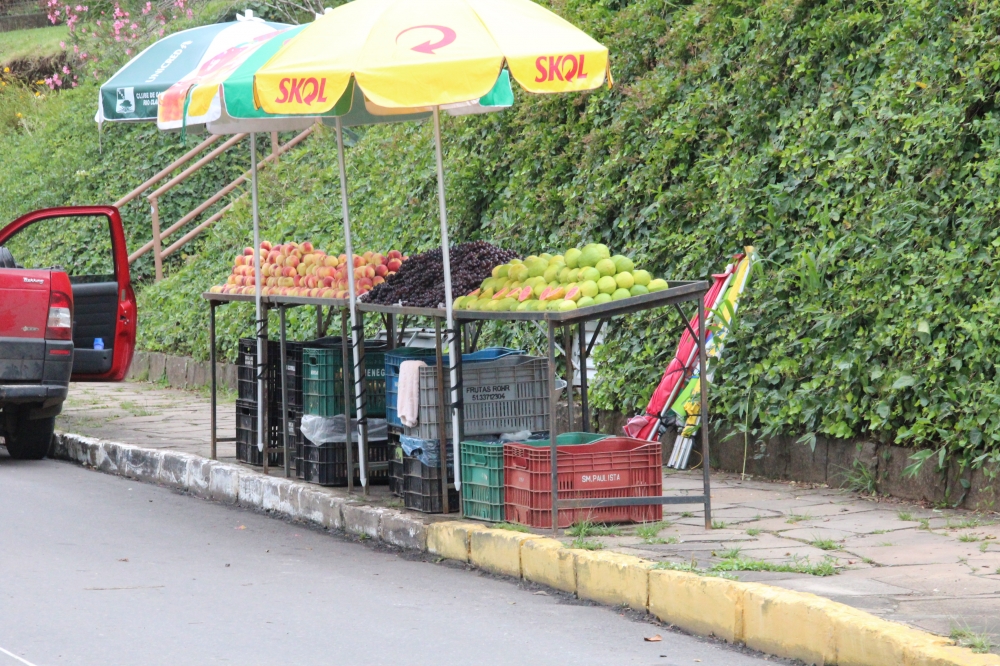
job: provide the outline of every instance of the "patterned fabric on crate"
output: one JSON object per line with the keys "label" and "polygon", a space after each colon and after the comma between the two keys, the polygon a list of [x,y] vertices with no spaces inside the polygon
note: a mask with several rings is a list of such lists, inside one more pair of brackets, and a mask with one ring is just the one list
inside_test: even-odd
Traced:
{"label": "patterned fabric on crate", "polygon": [[420,368],[427,366],[425,362],[418,360],[403,361],[400,366],[398,387],[397,412],[399,419],[404,426],[413,428],[418,424],[419,410]]}

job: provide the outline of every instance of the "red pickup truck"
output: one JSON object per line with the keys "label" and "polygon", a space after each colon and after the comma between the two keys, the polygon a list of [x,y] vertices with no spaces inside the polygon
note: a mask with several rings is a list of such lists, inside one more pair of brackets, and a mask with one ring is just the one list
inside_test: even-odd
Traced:
{"label": "red pickup truck", "polygon": [[136,301],[131,285],[125,236],[118,210],[110,206],[49,208],[24,215],[0,230],[0,434],[11,457],[18,459],[40,459],[48,453],[56,419],[67,396],[69,381],[120,381],[125,377],[133,356],[136,332]]}

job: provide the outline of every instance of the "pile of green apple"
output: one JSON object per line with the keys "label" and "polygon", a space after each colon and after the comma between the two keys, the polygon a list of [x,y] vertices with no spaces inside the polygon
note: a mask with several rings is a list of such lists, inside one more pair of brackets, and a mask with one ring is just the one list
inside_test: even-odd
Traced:
{"label": "pile of green apple", "polygon": [[456,299],[454,307],[458,309],[489,311],[567,311],[624,299],[666,289],[668,285],[664,279],[654,279],[646,270],[637,270],[631,259],[622,255],[612,255],[604,244],[590,244],[581,249],[571,248],[561,255],[542,254],[514,260],[494,268],[491,277],[484,280],[480,287],[466,296]]}

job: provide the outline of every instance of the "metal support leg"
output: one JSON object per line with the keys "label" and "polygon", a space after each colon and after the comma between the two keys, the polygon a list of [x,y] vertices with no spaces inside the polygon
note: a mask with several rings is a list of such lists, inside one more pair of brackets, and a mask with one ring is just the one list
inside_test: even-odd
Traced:
{"label": "metal support leg", "polygon": [[216,309],[217,305],[214,301],[210,301],[210,345],[211,403],[210,426],[210,458],[217,461],[217,375],[216,326]]}
{"label": "metal support leg", "polygon": [[323,306],[317,304],[316,309],[316,338],[318,339],[324,337],[326,332],[326,328],[323,313]]}
{"label": "metal support leg", "polygon": [[386,337],[387,345],[387,349],[392,350],[396,349],[396,316],[392,314],[387,315]]}
{"label": "metal support leg", "polygon": [[559,433],[557,411],[558,393],[556,387],[556,365],[555,352],[556,323],[548,321],[548,375],[550,396],[549,400],[550,412],[549,422],[551,479],[552,527],[553,534],[558,534],[558,481],[557,458],[557,438]]}
{"label": "metal support leg", "polygon": [[579,370],[581,377],[580,387],[581,401],[581,417],[582,424],[581,428],[583,432],[590,432],[590,418],[588,392],[586,327],[586,322],[581,322],[578,326],[579,342]]}
{"label": "metal support leg", "polygon": [[709,438],[709,417],[707,396],[709,388],[706,372],[707,367],[706,348],[706,327],[704,298],[698,298],[698,306],[699,322],[698,327],[700,394],[700,429],[702,456],[704,499],[705,529],[712,529],[710,487]]}
{"label": "metal support leg", "polygon": [[563,347],[566,351],[565,355],[566,359],[567,401],[568,432],[574,431],[574,406],[573,383],[572,336],[572,328],[570,324],[563,326]]}
{"label": "metal support leg", "polygon": [[442,510],[445,514],[450,513],[448,493],[447,440],[447,427],[450,421],[446,407],[448,391],[445,390],[442,345],[442,330],[440,318],[435,318],[436,377],[438,392],[437,398],[438,408],[438,437],[440,457],[440,466],[442,505]]}
{"label": "metal support leg", "polygon": [[[289,431],[288,412],[288,401],[286,335],[286,308],[279,305],[280,335],[279,347],[280,352],[281,398],[281,420],[284,470],[286,478],[290,477],[290,457],[288,438]],[[321,308],[317,308],[320,321],[322,317]]]}
{"label": "metal support leg", "polygon": [[[258,396],[261,406],[260,411],[261,417],[258,423],[263,443],[262,460],[263,471],[265,475],[269,474],[270,428],[269,417],[269,403],[270,393],[268,383],[264,381],[262,390]],[[262,309],[262,319],[260,323],[260,331],[259,335],[263,340],[261,357],[258,362],[260,372],[266,378],[268,366],[268,330],[269,310],[265,305]]]}
{"label": "metal support leg", "polygon": [[365,355],[364,312],[358,312],[358,330],[355,338],[359,347],[358,366],[354,369],[356,398],[360,413],[359,421],[364,424],[360,429],[359,461],[366,473],[367,482],[363,485],[363,492],[366,496],[370,494],[371,481],[368,463],[368,455],[369,451],[368,442],[367,411],[367,400],[366,396],[367,386],[367,380],[365,368]]}
{"label": "metal support leg", "polygon": [[348,435],[345,442],[346,454],[347,483],[348,493],[352,493],[354,488],[353,439],[351,423],[351,415],[350,403],[351,387],[350,374],[348,370],[351,366],[351,355],[349,349],[348,322],[348,311],[344,309],[341,313],[342,366],[343,384],[343,401],[345,420],[345,428]]}

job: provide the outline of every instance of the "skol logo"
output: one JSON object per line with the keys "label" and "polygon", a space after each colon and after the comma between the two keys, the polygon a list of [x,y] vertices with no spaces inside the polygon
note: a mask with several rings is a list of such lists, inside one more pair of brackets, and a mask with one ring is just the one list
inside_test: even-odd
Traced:
{"label": "skol logo", "polygon": [[571,81],[575,79],[586,79],[588,75],[585,71],[585,54],[575,55],[570,54],[557,56],[542,56],[536,59],[536,65],[539,75],[534,82],[539,83],[549,81]]}
{"label": "skol logo", "polygon": [[328,98],[324,95],[326,82],[326,78],[319,79],[313,78],[298,79],[294,78],[283,78],[279,83],[280,96],[274,101],[280,104],[293,102],[309,106],[315,101],[320,103],[327,102]]}

